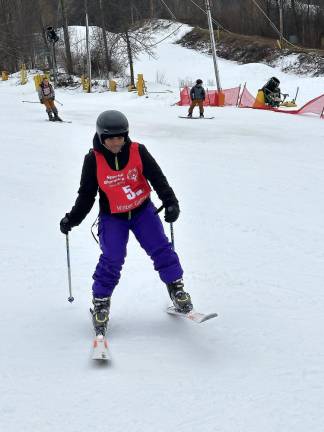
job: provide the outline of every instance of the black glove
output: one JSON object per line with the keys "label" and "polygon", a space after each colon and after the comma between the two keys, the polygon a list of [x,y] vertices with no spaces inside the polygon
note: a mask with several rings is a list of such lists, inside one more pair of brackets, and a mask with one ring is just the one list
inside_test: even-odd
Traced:
{"label": "black glove", "polygon": [[67,213],[64,218],[60,221],[60,229],[63,234],[68,234],[69,231],[71,231],[72,227]]}
{"label": "black glove", "polygon": [[44,104],[44,102],[42,98],[40,101],[41,104]]}
{"label": "black glove", "polygon": [[54,97],[50,97],[49,99],[50,101],[54,101],[55,100]]}
{"label": "black glove", "polygon": [[179,206],[177,202],[170,202],[164,204],[165,210],[165,214],[164,218],[166,222],[171,223],[175,222],[178,218],[180,213],[180,210]]}

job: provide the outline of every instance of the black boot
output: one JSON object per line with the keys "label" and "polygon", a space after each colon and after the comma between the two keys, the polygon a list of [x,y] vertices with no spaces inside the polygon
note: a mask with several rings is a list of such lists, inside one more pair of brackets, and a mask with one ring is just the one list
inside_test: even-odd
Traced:
{"label": "black boot", "polygon": [[101,334],[101,335],[105,336],[109,319],[110,303],[110,297],[106,297],[104,298],[93,298],[93,304],[94,306],[93,310],[91,309],[92,316],[94,329],[97,335]]}
{"label": "black boot", "polygon": [[47,112],[49,119],[49,121],[54,121],[53,113],[51,112]]}
{"label": "black boot", "polygon": [[184,313],[186,313],[190,312],[193,308],[193,306],[191,300],[190,295],[183,290],[184,286],[182,279],[180,279],[168,284],[167,285],[168,291],[171,299],[177,311]]}
{"label": "black boot", "polygon": [[188,113],[187,117],[190,118],[192,117],[192,113]]}
{"label": "black boot", "polygon": [[54,113],[54,121],[62,121],[60,122],[64,121],[58,116],[58,113]]}
{"label": "black boot", "polygon": [[204,114],[202,113],[200,113],[200,118],[204,118]]}

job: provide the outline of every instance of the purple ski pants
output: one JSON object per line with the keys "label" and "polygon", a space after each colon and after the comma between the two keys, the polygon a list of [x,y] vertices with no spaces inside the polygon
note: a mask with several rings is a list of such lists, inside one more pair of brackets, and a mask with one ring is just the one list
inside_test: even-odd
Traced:
{"label": "purple ski pants", "polygon": [[140,212],[133,216],[130,220],[122,219],[117,216],[102,213],[99,217],[99,235],[100,245],[102,252],[93,277],[94,281],[92,289],[94,297],[102,298],[111,295],[120,278],[121,270],[125,260],[129,234],[130,229],[142,247],[151,258],[154,264],[155,270],[159,272],[160,279],[167,284],[176,280],[182,278],[183,272],[178,256],[172,248],[172,245],[165,234],[163,226],[159,216],[155,213],[156,209],[150,201]]}

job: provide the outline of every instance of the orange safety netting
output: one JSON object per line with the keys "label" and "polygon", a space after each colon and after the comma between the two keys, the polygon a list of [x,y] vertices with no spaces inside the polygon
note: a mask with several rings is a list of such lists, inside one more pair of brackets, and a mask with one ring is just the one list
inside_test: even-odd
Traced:
{"label": "orange safety netting", "polygon": [[[222,92],[225,96],[225,100],[224,105],[227,106],[236,106],[238,102],[241,87],[239,86],[234,88],[222,90]],[[215,90],[210,90],[206,89],[206,98],[204,102],[204,106],[219,106],[219,92]],[[184,87],[180,92],[180,101],[176,104],[180,106],[190,105],[191,103],[190,95],[190,91],[188,87]]]}
{"label": "orange safety netting", "polygon": [[285,110],[276,108],[272,108],[266,105],[262,106],[256,106],[255,101],[256,103],[256,98],[251,94],[245,86],[244,87],[240,99],[238,106],[241,108],[248,108],[261,109],[290,114],[304,114],[311,113],[320,115],[321,118],[324,118],[324,94],[317,97],[317,98],[313,99],[297,110]]}
{"label": "orange safety netting", "polygon": [[324,103],[324,94],[316,98],[307,103],[297,111],[298,114],[303,114],[308,113],[319,114],[323,119]]}

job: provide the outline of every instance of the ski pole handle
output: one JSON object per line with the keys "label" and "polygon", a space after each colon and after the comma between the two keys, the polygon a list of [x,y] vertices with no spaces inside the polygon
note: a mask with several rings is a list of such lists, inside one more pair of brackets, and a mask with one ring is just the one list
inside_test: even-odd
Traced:
{"label": "ski pole handle", "polygon": [[73,298],[72,293],[71,274],[70,257],[69,243],[69,240],[68,233],[66,235],[66,241],[67,259],[68,275],[69,291],[69,295],[68,300],[71,304],[74,300],[74,296]]}

